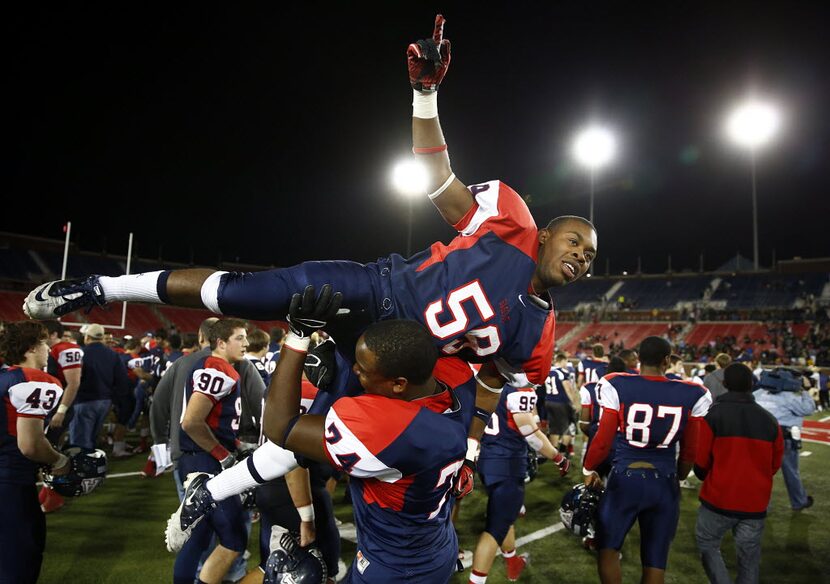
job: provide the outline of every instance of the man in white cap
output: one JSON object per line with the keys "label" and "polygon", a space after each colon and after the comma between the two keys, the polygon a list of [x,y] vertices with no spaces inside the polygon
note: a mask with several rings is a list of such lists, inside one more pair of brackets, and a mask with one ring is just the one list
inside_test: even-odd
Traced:
{"label": "man in white cap", "polygon": [[112,405],[113,397],[120,398],[129,391],[129,382],[125,366],[117,354],[103,343],[105,328],[99,324],[89,324],[84,331],[84,358],[79,389],[73,406],[74,416],[69,426],[69,440],[71,445],[91,450],[95,448],[97,437],[100,432],[105,419]]}

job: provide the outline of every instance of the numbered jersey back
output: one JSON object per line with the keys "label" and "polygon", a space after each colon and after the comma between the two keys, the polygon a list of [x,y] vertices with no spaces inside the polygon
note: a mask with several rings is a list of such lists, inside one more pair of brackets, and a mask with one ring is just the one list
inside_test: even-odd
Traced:
{"label": "numbered jersey back", "polygon": [[597,385],[598,398],[603,409],[618,412],[618,428],[614,465],[624,467],[636,461],[649,462],[666,473],[676,472],[676,458],[675,445],[682,437],[690,416],[704,417],[711,403],[710,393],[703,387],[690,382],[671,380],[661,376],[656,377],[622,373],[615,373],[604,376]]}
{"label": "numbered jersey back", "polygon": [[[238,432],[241,413],[241,398],[239,386],[239,374],[227,361],[211,355],[200,359],[192,369],[185,388],[182,415],[183,420],[188,405],[194,394],[198,394],[213,401],[213,407],[205,421],[216,438],[226,449],[235,450],[234,442]],[[180,436],[180,449],[186,452],[196,452],[202,449],[181,429]]]}
{"label": "numbered jersey back", "polygon": [[[449,511],[448,499],[452,478],[462,463],[466,449],[466,428],[453,420],[418,404],[371,394],[367,394],[352,398],[342,398],[333,405],[326,416],[324,446],[331,463],[351,476],[350,485],[355,516],[361,535],[361,549],[368,555],[391,565],[420,566],[453,545],[455,536],[448,517]],[[407,545],[388,546],[386,542],[403,542]]]}
{"label": "numbered jersey back", "polygon": [[63,394],[63,390],[58,379],[42,371],[29,368],[13,367],[0,372],[0,482],[18,484],[34,484],[38,464],[23,456],[17,445],[17,419],[21,417],[45,419],[58,405]]}
{"label": "numbered jersey back", "polygon": [[516,192],[499,180],[468,187],[475,198],[475,204],[455,227],[460,234],[448,245],[438,243],[408,259],[392,254],[392,293],[395,298],[395,316],[417,320],[429,329],[444,355],[461,355],[465,360],[482,361],[496,355],[503,358],[512,366],[526,372],[533,383],[541,384],[548,372],[553,350],[554,317],[552,311],[539,305],[529,296],[530,280],[535,270],[538,244],[536,225],[526,205]]}

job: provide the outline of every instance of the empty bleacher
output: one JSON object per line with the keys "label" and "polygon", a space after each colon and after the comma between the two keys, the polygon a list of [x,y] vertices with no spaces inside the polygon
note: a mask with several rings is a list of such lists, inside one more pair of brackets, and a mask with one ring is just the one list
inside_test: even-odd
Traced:
{"label": "empty bleacher", "polygon": [[635,302],[638,309],[673,309],[680,302],[699,301],[712,280],[711,276],[694,276],[692,277],[658,278],[633,278],[623,280],[623,284],[615,293],[612,301],[619,297],[623,297],[629,302]]}
{"label": "empty bleacher", "polygon": [[554,308],[559,311],[571,311],[575,309],[579,303],[586,302],[590,302],[595,303],[600,301],[602,296],[612,287],[615,282],[609,279],[599,279],[584,278],[564,287],[553,290],[553,300]]}
{"label": "empty bleacher", "polygon": [[815,296],[820,296],[824,286],[828,281],[828,273],[809,273],[790,275],[768,274],[743,274],[724,276],[719,286],[712,296],[712,300],[725,300],[729,308],[754,308],[758,307],[785,308],[791,307],[798,298],[811,294]]}

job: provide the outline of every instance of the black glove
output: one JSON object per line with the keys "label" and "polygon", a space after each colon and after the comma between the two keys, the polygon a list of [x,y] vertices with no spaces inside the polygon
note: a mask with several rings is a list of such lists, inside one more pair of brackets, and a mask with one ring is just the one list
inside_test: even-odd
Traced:
{"label": "black glove", "polygon": [[291,332],[302,338],[307,338],[324,327],[328,321],[336,315],[342,302],[342,293],[333,291],[331,284],[323,284],[319,296],[315,298],[315,290],[313,285],[308,285],[302,295],[298,293],[293,295],[290,304],[287,319]]}
{"label": "black glove", "polygon": [[334,379],[336,368],[335,352],[336,348],[334,341],[331,339],[327,339],[309,351],[306,357],[304,367],[304,372],[309,381],[316,387],[321,390],[325,391]]}

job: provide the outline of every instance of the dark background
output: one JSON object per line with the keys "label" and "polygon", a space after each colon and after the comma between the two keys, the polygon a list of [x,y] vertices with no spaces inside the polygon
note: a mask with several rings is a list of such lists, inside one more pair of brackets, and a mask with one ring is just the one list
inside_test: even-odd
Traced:
{"label": "dark background", "polygon": [[[818,3],[665,3],[665,7],[631,2],[579,8],[569,3],[510,2],[491,9],[472,3],[308,3],[288,9],[273,3],[230,8],[196,4],[119,7],[85,4],[57,10],[17,7],[3,16],[8,47],[5,85],[8,156],[0,230],[59,238],[65,220],[73,222],[73,238],[83,249],[125,253],[127,232],[134,231],[138,255],[207,264],[230,260],[267,265],[287,265],[307,259],[345,258],[366,261],[406,247],[407,204],[389,185],[390,167],[410,150],[411,96],[405,62],[406,44],[430,34],[435,11],[447,17],[445,34],[453,43],[453,61],[439,96],[441,117],[456,174],[468,184],[500,178],[526,197],[538,224],[560,214],[588,214],[588,176],[570,161],[570,143],[575,130],[592,117],[609,122],[621,136],[621,155],[598,179],[595,208],[599,237],[598,272],[633,270],[640,255],[644,272],[664,271],[670,254],[673,269],[698,268],[700,253],[711,270],[738,252],[752,258],[751,182],[748,155],[724,140],[721,123],[730,106],[752,89],[784,106],[786,119],[781,132],[758,156],[758,194],[761,261],[830,255],[828,222],[830,175],[830,43],[826,27],[830,14]],[[423,196],[413,202],[413,251],[454,235]]]}

